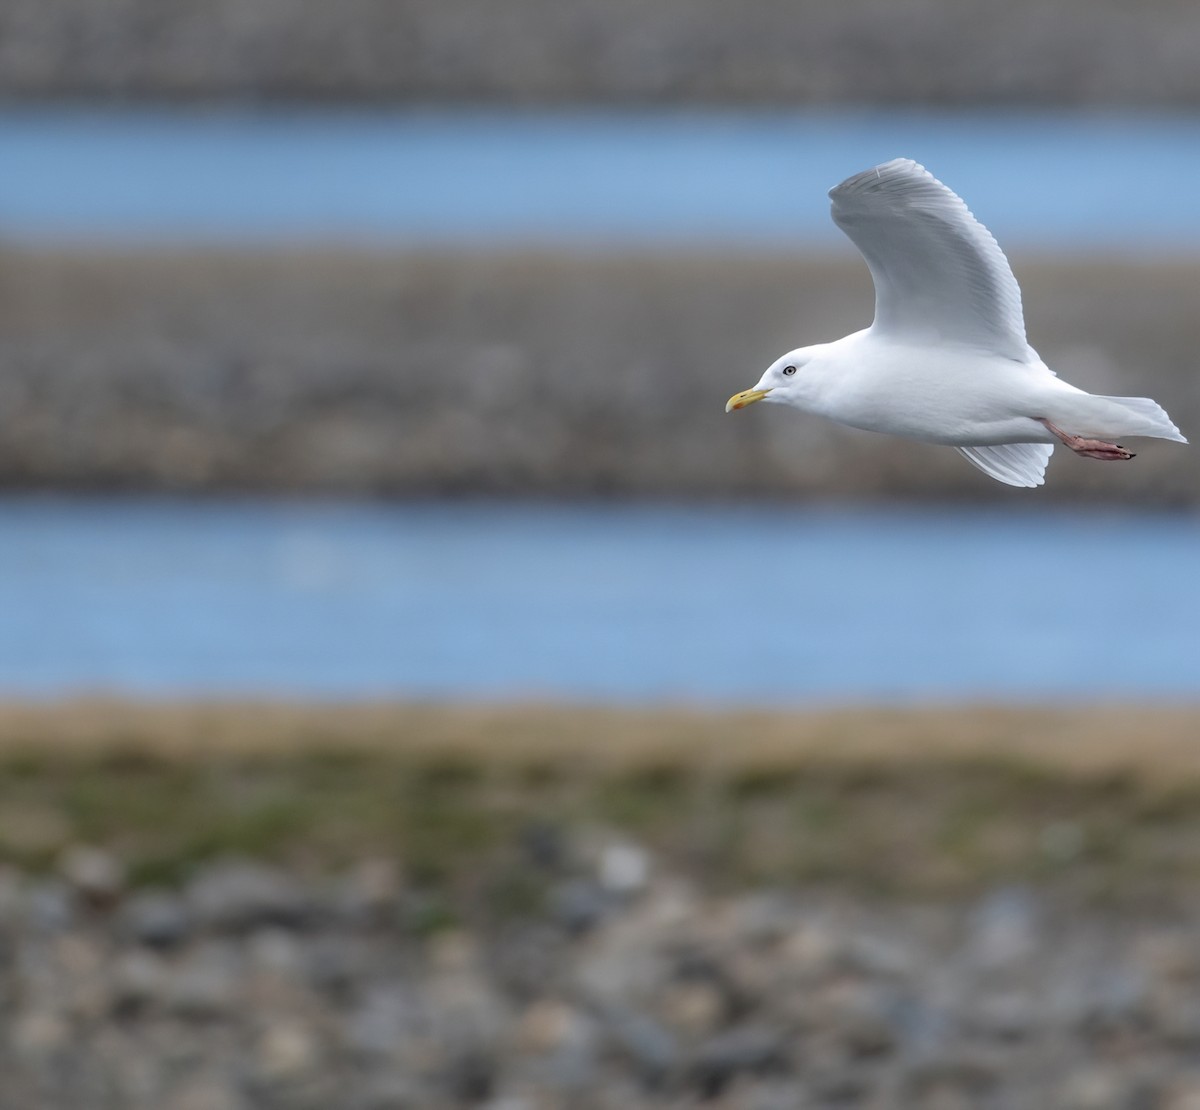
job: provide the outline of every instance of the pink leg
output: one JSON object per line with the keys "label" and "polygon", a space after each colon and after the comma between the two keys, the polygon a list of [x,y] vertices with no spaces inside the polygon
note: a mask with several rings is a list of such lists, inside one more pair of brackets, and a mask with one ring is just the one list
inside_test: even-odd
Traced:
{"label": "pink leg", "polygon": [[1129,460],[1135,457],[1133,453],[1118,445],[1095,439],[1090,439],[1067,433],[1046,419],[1041,419],[1040,422],[1074,452],[1082,456],[1107,461]]}

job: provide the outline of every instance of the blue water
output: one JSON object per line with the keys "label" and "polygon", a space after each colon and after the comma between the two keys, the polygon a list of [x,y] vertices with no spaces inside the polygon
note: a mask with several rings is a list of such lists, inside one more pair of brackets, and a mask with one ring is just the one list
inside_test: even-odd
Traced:
{"label": "blue water", "polygon": [[0,498],[0,694],[45,695],[94,689],[141,694],[457,697],[796,704],[941,698],[1197,698],[1200,686],[1200,517],[1125,513],[849,510],[623,506],[587,507],[358,503],[87,501]]}
{"label": "blue water", "polygon": [[1200,247],[1200,117],[909,111],[600,113],[581,110],[498,113],[476,111],[196,110],[9,108],[0,113],[0,239],[23,241],[54,239],[243,240],[346,239],[383,244],[572,241],[591,244],[736,241],[787,248],[842,243],[828,218],[825,190],[849,174],[900,154],[921,160],[962,194],[1006,246],[1189,250]]}

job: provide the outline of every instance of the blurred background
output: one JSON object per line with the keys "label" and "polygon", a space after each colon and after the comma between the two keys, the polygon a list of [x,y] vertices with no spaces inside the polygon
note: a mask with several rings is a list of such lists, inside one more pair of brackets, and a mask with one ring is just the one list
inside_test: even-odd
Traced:
{"label": "blurred background", "polygon": [[1164,1107],[1200,1107],[1200,810],[1200,473],[1187,447],[1145,440],[1132,464],[1109,468],[1058,452],[1042,490],[1002,487],[947,449],[901,442],[774,410],[722,411],[782,351],[866,326],[873,308],[866,266],[829,220],[826,190],[848,175],[897,155],[918,159],[960,194],[1005,247],[1023,289],[1030,342],[1065,379],[1096,392],[1154,396],[1188,435],[1200,434],[1200,10],[1168,0],[778,3],[416,0],[0,3],[0,889],[1,1107],[489,1107]]}

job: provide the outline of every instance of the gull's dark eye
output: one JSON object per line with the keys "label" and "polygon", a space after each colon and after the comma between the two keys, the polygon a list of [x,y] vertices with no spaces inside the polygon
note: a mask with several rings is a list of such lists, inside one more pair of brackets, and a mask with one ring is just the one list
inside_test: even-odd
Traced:
{"label": "gull's dark eye", "polygon": [[794,365],[789,365],[783,368],[782,373],[786,376],[790,376],[795,374],[797,367]]}

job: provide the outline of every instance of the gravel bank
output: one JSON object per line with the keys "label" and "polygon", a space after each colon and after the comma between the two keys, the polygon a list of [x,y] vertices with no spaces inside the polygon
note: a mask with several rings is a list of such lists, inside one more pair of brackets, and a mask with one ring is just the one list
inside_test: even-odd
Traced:
{"label": "gravel bank", "polygon": [[0,707],[0,1109],[49,1110],[427,1110],[528,1110],[716,1107],[726,1110],[1030,1110],[1194,1110],[1200,1093],[1200,909],[1194,883],[1200,832],[1194,710],[951,710],[722,715],[532,707],[139,705],[97,702]]}
{"label": "gravel bank", "polygon": [[841,3],[752,0],[733,6],[714,0],[589,0],[565,5],[554,0],[516,0],[500,5],[482,0],[342,0],[212,0],[203,4],[163,4],[154,0],[99,0],[76,4],[9,0],[0,7],[0,94],[10,97],[279,98],[335,100],[641,103],[834,103],[1194,105],[1200,102],[1200,11],[1192,4],[1155,0],[1132,6],[1119,0],[978,0],[966,6],[942,0],[845,0]]}
{"label": "gravel bank", "polygon": [[[296,252],[229,254],[33,253],[0,252],[0,484],[10,488],[264,491],[408,495],[914,497],[994,500],[1098,499],[1146,504],[1195,504],[1200,498],[1195,468],[1178,445],[1144,442],[1134,463],[1108,467],[1058,453],[1044,491],[1014,491],[994,483],[946,448],[912,445],[773,410],[724,415],[724,400],[789,346],[836,337],[869,322],[872,302],[867,270],[853,258],[711,255],[523,253],[466,254]],[[1193,370],[1200,339],[1200,263],[1092,259],[1071,261],[1017,258],[1032,341],[1064,378],[1097,392],[1154,395],[1187,433],[1200,429],[1200,379]]]}
{"label": "gravel bank", "polygon": [[1024,887],[997,887],[965,903],[897,903],[787,888],[762,888],[722,897],[701,894],[631,842],[613,839],[582,846],[544,840],[529,847],[555,875],[549,911],[498,928],[436,927],[388,859],[364,859],[322,883],[245,859],[212,862],[179,889],[126,890],[118,857],[77,846],[44,878],[0,870],[2,1107],[227,1110],[276,1107],[350,1110],[455,1107],[513,1110],[706,1106],[759,1110],[907,1107],[1092,1110],[1190,1110],[1200,1096],[1195,1057],[1200,1040],[1200,910],[1079,913]]}

